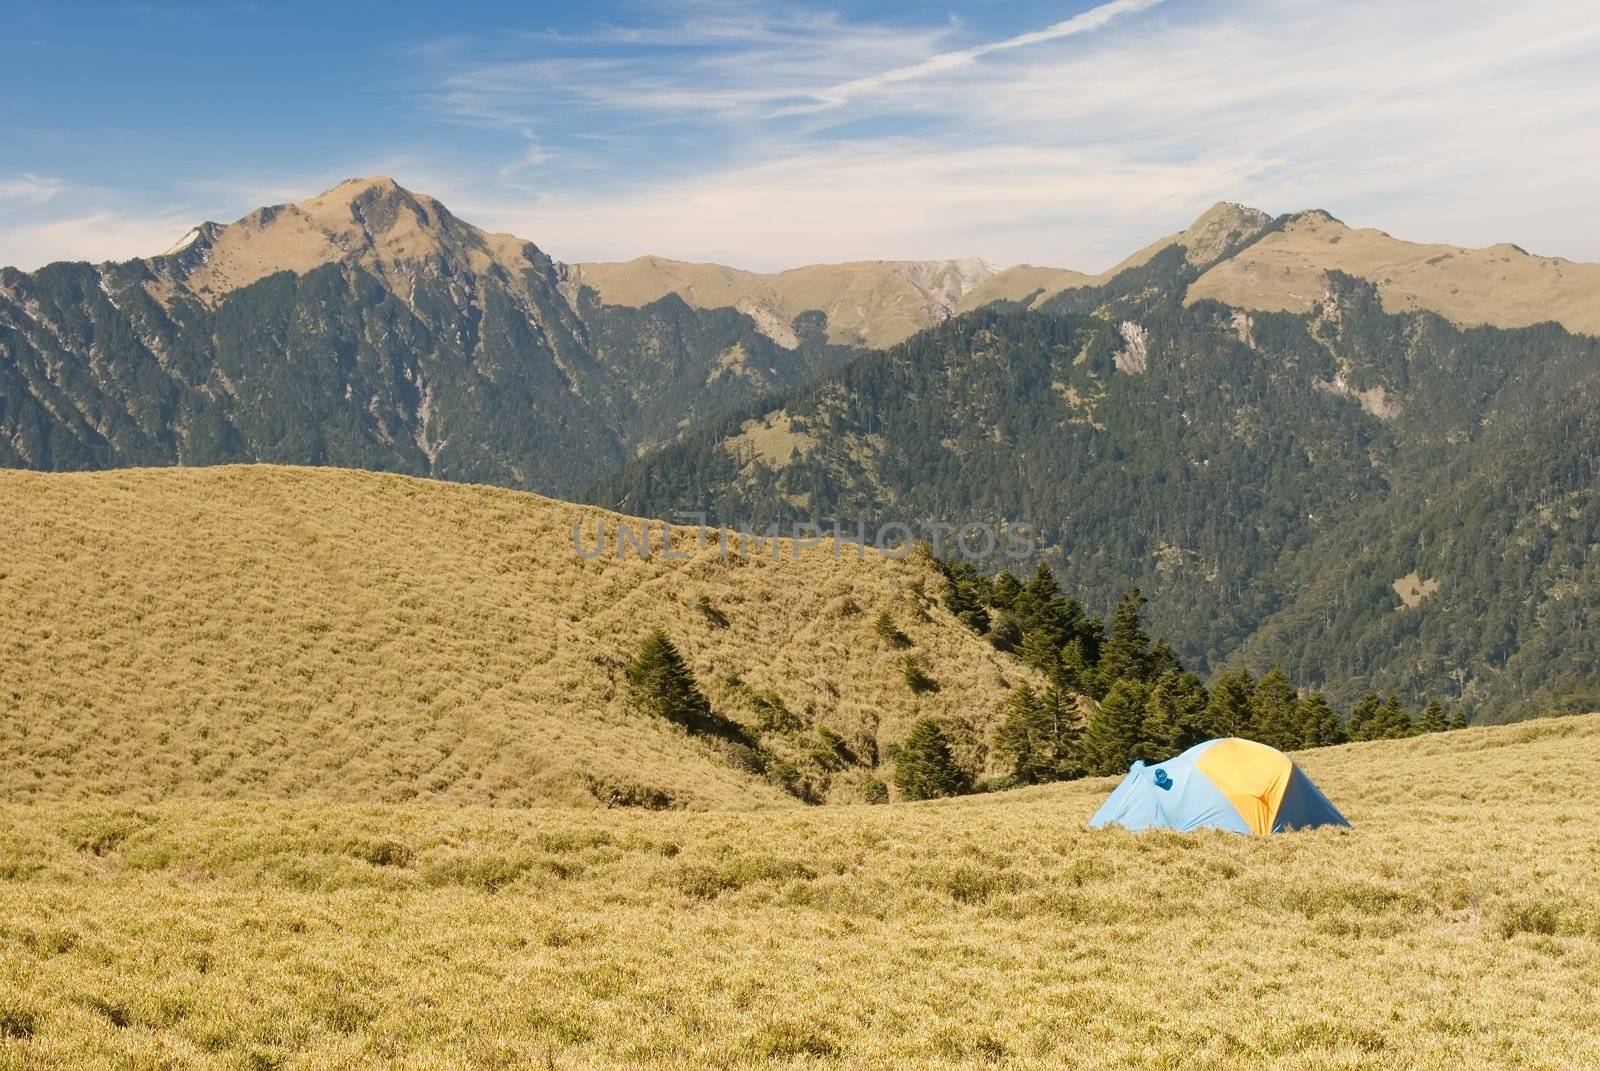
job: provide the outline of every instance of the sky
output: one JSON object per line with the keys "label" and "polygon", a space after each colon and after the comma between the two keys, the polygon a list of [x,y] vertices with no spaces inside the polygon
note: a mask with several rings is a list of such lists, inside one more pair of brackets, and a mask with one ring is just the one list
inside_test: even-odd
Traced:
{"label": "sky", "polygon": [[1395,0],[1120,0],[1062,3],[759,3],[737,0],[637,3],[100,3],[0,1],[0,263],[32,268],[55,259],[109,260],[162,252],[199,220],[231,221],[260,205],[303,199],[350,176],[384,174],[439,199],[468,222],[522,236],[563,261],[627,259],[645,253],[769,270],[811,262],[968,256],[1098,271],[1224,199],[1278,213],[1314,208],[1406,239],[1479,246],[1510,240],[1535,253],[1600,262],[1600,10],[1593,0],[1542,0],[1529,4]]}

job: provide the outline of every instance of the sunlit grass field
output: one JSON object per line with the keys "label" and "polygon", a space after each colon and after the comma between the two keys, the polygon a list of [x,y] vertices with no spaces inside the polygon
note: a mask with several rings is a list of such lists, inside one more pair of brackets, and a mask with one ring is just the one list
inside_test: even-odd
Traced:
{"label": "sunlit grass field", "polygon": [[[673,726],[630,710],[622,671],[652,627],[665,627],[722,714],[749,722],[751,695],[778,695],[798,725],[791,738],[764,742],[802,768],[817,726],[833,730],[864,755],[898,742],[919,715],[968,725],[976,742],[999,717],[1011,688],[1036,676],[961,625],[939,602],[943,576],[927,558],[835,557],[829,545],[777,560],[761,549],[747,556],[694,545],[694,529],[678,529],[674,549],[688,560],[655,557],[616,557],[618,515],[518,492],[365,472],[265,466],[71,473],[0,472],[0,799],[324,798],[351,801],[596,805],[595,789],[653,795],[679,807],[797,804],[794,798]],[[873,770],[861,765],[826,773],[826,800],[859,800]],[[597,522],[607,526],[609,554],[584,561],[573,551],[573,523],[592,550]],[[902,661],[911,654],[939,688],[916,694],[903,682]],[[873,626],[885,610],[908,639],[905,651],[884,643]]]}
{"label": "sunlit grass field", "polygon": [[1256,838],[1085,830],[1083,823],[1113,782],[1102,780],[923,804],[687,812],[485,808],[430,801],[380,805],[186,800],[150,805],[45,801],[0,806],[0,1068],[701,1068],[787,1066],[874,1068],[1592,1068],[1600,1065],[1594,1001],[1600,990],[1600,715],[1306,752],[1301,764],[1354,822],[1354,828]]}

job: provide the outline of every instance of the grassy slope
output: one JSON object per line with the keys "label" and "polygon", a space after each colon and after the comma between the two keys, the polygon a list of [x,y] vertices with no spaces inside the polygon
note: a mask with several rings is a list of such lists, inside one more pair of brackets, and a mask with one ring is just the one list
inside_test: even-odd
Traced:
{"label": "grassy slope", "polygon": [[1534,256],[1508,243],[1483,249],[1407,242],[1373,229],[1354,229],[1315,211],[1301,214],[1288,225],[1208,270],[1188,290],[1187,301],[1213,299],[1244,309],[1308,311],[1325,289],[1325,273],[1336,270],[1374,282],[1388,312],[1429,309],[1457,323],[1518,327],[1555,320],[1572,333],[1600,333],[1600,265]]}
{"label": "grassy slope", "polygon": [[[571,522],[613,515],[519,493],[374,474],[261,466],[73,474],[0,473],[0,511],[7,523],[0,579],[0,798],[111,796],[144,801],[174,796],[321,797],[370,802],[426,798],[501,804],[590,801],[584,776],[663,789],[690,806],[793,802],[772,786],[736,770],[699,740],[626,709],[622,668],[650,626],[666,626],[706,686],[736,672],[752,687],[776,689],[791,709],[852,739],[899,740],[917,712],[987,721],[1020,673],[936,605],[937,574],[920,561],[836,560],[824,549],[797,560],[718,561],[710,548],[689,562],[580,560],[572,552]],[[873,635],[873,616],[889,607],[942,690],[919,698],[902,683],[895,652]],[[693,604],[703,595],[729,620],[718,629]],[[836,778],[840,794],[858,794],[866,769]]]}
{"label": "grassy slope", "polygon": [[807,1066],[894,1068],[1574,1068],[1600,1065],[1591,1001],[1600,961],[1600,894],[1592,880],[1600,828],[1597,715],[1330,749],[1303,755],[1303,765],[1354,821],[1355,829],[1258,838],[1086,831],[1082,824],[1112,782],[1087,782],[932,804],[709,813],[462,808],[431,801],[382,806],[171,802],[133,809],[81,803],[0,804],[0,1067],[562,1068]]}

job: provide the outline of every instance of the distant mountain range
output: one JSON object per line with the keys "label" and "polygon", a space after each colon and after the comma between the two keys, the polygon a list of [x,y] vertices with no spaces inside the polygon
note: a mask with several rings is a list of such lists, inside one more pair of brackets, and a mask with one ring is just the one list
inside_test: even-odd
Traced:
{"label": "distant mountain range", "polygon": [[118,264],[57,263],[31,273],[0,269],[0,465],[51,470],[258,461],[368,468],[530,489],[645,514],[708,507],[721,520],[1028,520],[1042,531],[1041,557],[1099,614],[1125,586],[1144,587],[1154,625],[1198,668],[1283,663],[1299,681],[1345,698],[1368,687],[1456,700],[1490,717],[1600,704],[1600,498],[1595,492],[1600,453],[1600,266],[1534,257],[1511,245],[1478,250],[1408,243],[1310,211],[1281,217],[1226,203],[1100,274],[964,260],[820,265],[767,274],[647,257],[621,264],[561,264],[521,239],[485,233],[387,179],[360,179],[298,204],[261,209],[230,225],[201,224],[164,255]]}

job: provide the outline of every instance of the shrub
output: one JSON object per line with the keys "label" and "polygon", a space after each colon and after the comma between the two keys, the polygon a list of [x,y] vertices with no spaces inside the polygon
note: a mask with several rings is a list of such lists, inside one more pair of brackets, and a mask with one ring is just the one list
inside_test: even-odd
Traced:
{"label": "shrub", "polygon": [[32,1038],[37,1031],[39,1023],[38,1016],[31,1009],[8,1000],[0,1003],[0,1039],[27,1040]]}
{"label": "shrub", "polygon": [[751,1051],[762,1060],[783,1060],[788,1061],[806,1058],[826,1058],[836,1054],[837,1046],[831,1038],[812,1024],[783,1021],[769,1024],[756,1031],[750,1042]]}
{"label": "shrub", "polygon": [[842,736],[825,726],[820,726],[816,729],[817,743],[811,753],[813,760],[820,766],[830,771],[839,769],[847,765],[854,765],[859,761]]}
{"label": "shrub", "polygon": [[103,856],[116,849],[125,841],[149,825],[154,819],[136,810],[121,808],[112,810],[81,815],[63,824],[62,836],[78,850],[88,852],[96,856]]}
{"label": "shrub", "polygon": [[1504,905],[1498,913],[1498,929],[1502,937],[1510,938],[1520,933],[1550,936],[1558,932],[1561,914],[1556,905],[1545,899],[1524,899]]}
{"label": "shrub", "polygon": [[346,854],[375,866],[386,867],[410,867],[414,853],[410,847],[398,841],[387,839],[356,838],[346,842],[343,849]]}
{"label": "shrub", "polygon": [[902,675],[905,682],[912,692],[918,694],[937,692],[940,687],[937,681],[930,676],[923,670],[919,661],[914,655],[906,655],[902,662]]}
{"label": "shrub", "polygon": [[898,628],[889,610],[885,608],[878,614],[874,624],[874,631],[893,649],[904,649],[910,646],[911,642],[904,632]]}
{"label": "shrub", "polygon": [[701,594],[695,601],[695,607],[706,619],[711,626],[716,629],[724,629],[729,627],[729,620],[711,601],[708,595]]}
{"label": "shrub", "polygon": [[871,778],[862,787],[862,794],[864,802],[871,804],[886,804],[889,800],[889,792],[887,784],[879,778]]}
{"label": "shrub", "polygon": [[750,707],[755,717],[758,729],[762,732],[785,733],[795,731],[802,727],[802,719],[788,709],[781,696],[774,691],[766,690],[754,694],[750,700]]}
{"label": "shrub", "polygon": [[665,789],[631,782],[620,782],[602,778],[587,777],[586,786],[591,795],[606,807],[636,807],[648,810],[666,810],[678,805],[673,795]]}

